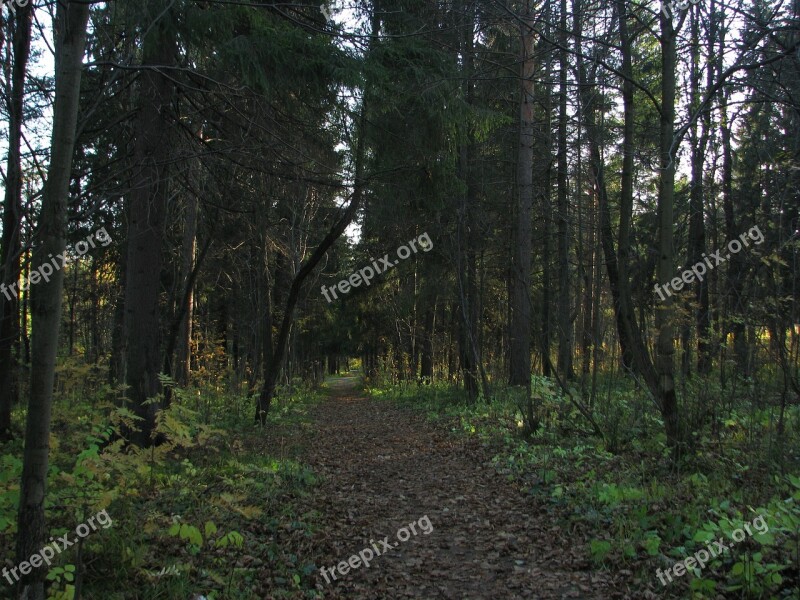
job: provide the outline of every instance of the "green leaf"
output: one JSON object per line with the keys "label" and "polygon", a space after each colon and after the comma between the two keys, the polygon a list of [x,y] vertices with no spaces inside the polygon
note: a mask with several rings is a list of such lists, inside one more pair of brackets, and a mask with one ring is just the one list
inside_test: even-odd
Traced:
{"label": "green leaf", "polygon": [[202,546],[203,542],[202,535],[198,528],[185,523],[181,525],[180,534],[180,538],[187,540],[192,544],[196,546]]}
{"label": "green leaf", "polygon": [[714,534],[711,532],[703,530],[699,530],[701,531],[697,531],[693,537],[693,542],[706,542],[714,538]]}
{"label": "green leaf", "polygon": [[759,534],[757,533],[753,535],[754,539],[763,545],[774,545],[775,541],[774,535],[770,532],[765,532],[767,533]]}
{"label": "green leaf", "polygon": [[207,538],[217,533],[218,530],[216,526],[213,522],[209,521],[206,521],[204,529],[206,538]]}
{"label": "green leaf", "polygon": [[231,544],[238,548],[242,548],[244,540],[242,535],[235,531],[232,531],[227,534]]}

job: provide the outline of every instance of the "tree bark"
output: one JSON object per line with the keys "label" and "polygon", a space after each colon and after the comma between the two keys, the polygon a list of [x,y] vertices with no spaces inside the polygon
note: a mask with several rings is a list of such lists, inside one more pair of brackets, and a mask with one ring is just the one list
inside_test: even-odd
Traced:
{"label": "tree bark", "polygon": [[[470,124],[466,124],[467,131],[459,149],[459,176],[466,188],[460,199],[458,210],[457,238],[458,242],[456,253],[457,261],[456,272],[460,322],[459,335],[459,357],[466,395],[470,402],[476,401],[480,394],[482,384],[484,397],[488,397],[482,363],[480,340],[480,315],[477,258],[478,226],[478,207],[477,184],[473,170],[473,160],[475,155],[474,130]],[[472,106],[475,85],[473,80],[474,60],[474,27],[476,14],[474,1],[462,0],[462,20],[460,26],[460,47],[463,64],[462,89],[466,105]]]}
{"label": "tree bark", "polygon": [[529,2],[527,2],[520,26],[521,56],[521,85],[519,139],[519,147],[517,161],[517,203],[512,286],[510,340],[510,385],[523,387],[528,398],[531,390],[531,315],[530,278],[532,255],[532,222],[533,190],[534,121],[535,61],[534,57],[535,43],[534,16]]}
{"label": "tree bark", "polygon": [[[706,237],[704,213],[704,194],[705,186],[703,169],[710,130],[710,111],[706,111],[692,126],[690,208],[689,246],[689,264],[693,265],[702,261],[706,243]],[[696,305],[695,321],[697,330],[697,370],[700,375],[706,375],[711,371],[710,316],[710,306],[708,278],[694,283],[694,298]],[[702,71],[699,47],[699,35],[700,23],[696,12],[692,20],[693,56],[691,84],[692,102],[696,106],[700,100],[699,84]],[[710,88],[713,83],[713,61],[708,61],[706,69],[706,89]],[[709,40],[712,44],[716,34],[716,21],[712,7],[709,29]],[[688,374],[690,364],[684,364],[684,371]]]}
{"label": "tree bark", "polygon": [[[137,170],[130,196],[125,308],[126,354],[126,382],[129,388],[127,393],[134,413],[140,419],[137,430],[127,432],[130,441],[139,446],[149,446],[152,442],[151,435],[155,426],[156,414],[163,406],[146,401],[157,396],[161,389],[158,377],[162,367],[160,328],[161,254],[165,215],[169,189],[166,173],[170,153],[171,105],[175,90],[172,80],[160,71],[157,67],[174,64],[176,45],[174,29],[166,21],[172,18],[173,13],[170,9],[155,23],[150,24],[149,32],[143,43],[141,84],[137,119],[134,163]],[[150,0],[151,14],[161,14],[162,3],[158,0]]]}
{"label": "tree bark", "polygon": [[11,438],[11,413],[13,405],[18,401],[17,369],[19,356],[14,356],[14,349],[18,349],[20,332],[19,321],[20,304],[18,295],[6,289],[19,281],[21,264],[20,259],[22,250],[20,236],[22,213],[22,171],[20,150],[22,134],[25,76],[30,53],[33,5],[16,6],[12,42],[13,62],[9,103],[8,141],[9,147],[6,172],[2,240],[0,244],[0,259],[2,266],[2,293],[0,297],[0,441]]}
{"label": "tree bark", "polygon": [[423,331],[421,347],[420,370],[420,379],[422,383],[429,384],[433,382],[434,349],[433,343],[435,332],[436,300],[436,295],[431,299],[431,305],[428,306],[424,316]]}
{"label": "tree bark", "polygon": [[[589,75],[582,57],[578,56],[579,97],[589,150],[589,156],[594,187],[598,202],[599,233],[614,309],[623,366],[636,375],[643,377],[650,391],[657,389],[656,373],[635,316],[630,291],[625,258],[621,272],[615,247],[608,192],[605,177],[605,167],[600,148],[600,132],[596,123],[595,76],[594,71]],[[620,217],[619,244],[624,255],[628,252],[629,239],[627,222],[631,217]],[[624,155],[631,152],[632,139],[623,138],[623,167],[631,168]],[[629,188],[627,169],[622,176],[626,183],[625,193],[632,198]],[[575,16],[576,37],[581,40],[579,17]],[[629,212],[630,207],[623,198],[620,212]],[[580,16],[580,3],[576,1],[572,12]],[[632,106],[623,102],[623,106],[632,119]],[[629,126],[623,129],[625,135],[633,135]],[[600,340],[595,340],[595,345],[600,344]],[[624,15],[624,9],[618,9]]]}
{"label": "tree bark", "polygon": [[194,194],[190,194],[187,203],[186,221],[182,249],[182,271],[185,288],[185,313],[182,318],[178,334],[178,342],[176,356],[175,378],[178,383],[184,386],[188,384],[191,368],[191,348],[192,328],[194,301],[193,286],[190,281],[195,266],[197,242],[198,200]]}
{"label": "tree bark", "polygon": [[[54,378],[60,328],[64,271],[56,268],[49,281],[42,281],[32,288],[32,374],[25,442],[18,518],[17,559],[20,564],[45,546],[47,534],[44,510],[49,458],[49,441]],[[57,4],[54,33],[55,43],[55,95],[51,144],[51,158],[44,187],[38,234],[39,242],[33,253],[32,264],[41,265],[50,260],[49,255],[63,254],[66,246],[67,204],[79,106],[82,63],[86,43],[89,3],[64,1]],[[20,597],[29,600],[43,600],[46,568],[39,568],[22,577]]]}
{"label": "tree bark", "polygon": [[[658,283],[663,286],[674,277],[674,243],[673,238],[674,208],[675,157],[673,152],[676,82],[676,32],[670,18],[660,12],[661,35],[660,39],[662,59],[661,106],[659,143],[660,151],[660,171],[658,195],[658,220],[659,226],[657,272]],[[655,323],[657,334],[657,348],[655,365],[658,377],[657,397],[664,422],[668,446],[675,451],[680,440],[679,419],[674,379],[674,316],[672,296],[668,296],[656,306]]]}
{"label": "tree bark", "polygon": [[572,309],[572,296],[570,286],[569,243],[568,167],[567,125],[568,117],[567,111],[568,55],[565,50],[568,46],[567,39],[567,0],[560,0],[560,30],[559,35],[563,49],[559,54],[559,99],[557,201],[557,239],[559,296],[557,308],[558,312],[557,320],[559,341],[557,367],[563,379],[573,379],[573,334],[571,313]]}

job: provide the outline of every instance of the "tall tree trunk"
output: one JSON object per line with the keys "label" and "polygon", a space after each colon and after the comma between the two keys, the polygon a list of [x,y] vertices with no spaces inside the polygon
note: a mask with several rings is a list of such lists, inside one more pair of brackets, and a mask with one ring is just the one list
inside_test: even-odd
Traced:
{"label": "tall tree trunk", "polygon": [[21,246],[20,234],[22,215],[22,171],[20,150],[22,133],[25,77],[30,52],[33,5],[17,6],[15,12],[10,11],[9,20],[13,22],[13,35],[12,44],[13,62],[9,103],[8,142],[9,146],[6,173],[2,239],[0,243],[0,264],[2,268],[0,303],[0,441],[11,438],[11,409],[18,400],[17,370],[19,357],[14,357],[14,350],[18,345],[20,333],[19,320],[19,295],[8,288],[19,281]]}
{"label": "tall tree trunk", "polygon": [[[704,197],[705,185],[703,167],[709,138],[711,111],[705,111],[692,127],[691,162],[690,215],[688,264],[693,265],[702,261],[706,243],[704,211]],[[706,375],[711,371],[710,316],[710,304],[708,278],[694,283],[696,310],[695,320],[697,329],[697,370],[700,375]],[[699,84],[702,72],[702,64],[699,49],[699,13],[694,12],[692,22],[693,52],[691,87],[693,107],[698,105],[700,98]],[[711,13],[712,17],[709,26],[709,40],[712,45],[716,35],[716,17],[712,0]],[[706,68],[706,90],[713,85],[713,61],[708,61]],[[684,368],[688,373],[688,364]]]}
{"label": "tall tree trunk", "polygon": [[[478,200],[473,161],[475,154],[475,133],[471,124],[466,124],[467,130],[459,152],[459,175],[467,188],[461,197],[458,212],[458,247],[456,251],[458,264],[456,270],[461,322],[459,337],[460,359],[466,394],[469,401],[474,402],[480,394],[482,384],[484,396],[488,398],[485,375],[483,370],[480,341],[480,314],[477,260],[478,228]],[[476,15],[474,2],[463,0],[463,18],[460,44],[463,63],[463,91],[467,106],[473,105],[474,85],[473,77],[474,63],[474,27]]]}
{"label": "tall tree trunk", "polygon": [[[582,313],[580,329],[582,388],[585,388],[586,378],[590,372],[591,350],[596,343],[593,333],[593,325],[594,306],[598,300],[593,293],[593,285],[595,268],[597,241],[596,228],[592,225],[596,222],[594,197],[581,193],[584,188],[583,175],[582,153],[577,151],[576,160],[576,176],[578,180],[576,184],[577,196],[576,200],[577,208],[577,249],[580,278],[583,286]],[[576,109],[576,120],[579,124],[583,122],[581,103],[578,101]],[[580,148],[582,141],[582,131],[580,127],[576,131],[576,147]],[[583,200],[586,196],[588,200],[585,209]],[[584,223],[590,224],[584,227]]]}
{"label": "tall tree trunk", "polygon": [[640,373],[648,367],[642,365],[636,366],[637,362],[643,362],[641,356],[638,361],[635,354],[642,351],[644,345],[640,331],[635,319],[630,282],[630,232],[633,209],[634,137],[635,114],[632,59],[632,41],[629,34],[627,5],[625,0],[617,0],[616,10],[619,24],[622,64],[623,136],[623,157],[620,181],[620,196],[618,242],[618,283],[623,329],[628,340],[627,347],[634,353],[634,357],[623,355],[623,363]]}
{"label": "tall tree trunk", "polygon": [[[673,239],[674,209],[675,155],[673,149],[674,135],[676,80],[676,41],[677,35],[670,18],[660,12],[661,35],[660,40],[662,57],[661,84],[661,106],[659,144],[660,148],[660,171],[658,195],[658,248],[657,275],[658,283],[663,286],[674,277],[674,243]],[[664,422],[668,445],[676,450],[680,440],[678,411],[674,379],[674,314],[672,297],[668,296],[656,306],[655,323],[658,338],[655,364],[658,377],[657,397]]]}
{"label": "tall tree trunk", "polygon": [[130,196],[125,308],[126,356],[126,380],[133,413],[142,420],[138,423],[139,430],[128,432],[130,441],[140,446],[150,445],[157,413],[161,406],[147,401],[157,396],[161,389],[158,377],[163,364],[160,340],[161,251],[168,194],[167,165],[170,156],[171,106],[175,91],[172,79],[155,67],[174,64],[177,52],[172,9],[162,13],[163,4],[158,0],[150,0],[148,14],[160,15],[158,22],[149,24],[148,34],[143,42],[141,82],[134,151],[136,174]]}
{"label": "tall tree trunk", "polygon": [[[600,133],[596,121],[596,78],[594,66],[590,76],[582,57],[577,56],[578,68],[580,109],[586,131],[593,182],[598,202],[599,232],[614,309],[623,366],[644,379],[649,389],[654,392],[657,385],[656,373],[635,316],[626,266],[627,259],[623,260],[623,270],[621,271],[615,247],[608,192],[605,177],[605,167],[600,148]],[[619,243],[625,256],[629,251],[628,216],[620,220]],[[624,174],[625,192],[622,196],[621,212],[628,213],[631,208],[624,196],[632,197],[628,187],[630,176],[626,170]],[[580,0],[573,2],[575,18],[576,43],[580,44],[581,35],[580,14]],[[630,163],[626,161],[625,153],[632,153],[632,139],[623,139],[623,166],[630,170]],[[633,135],[629,126],[623,129],[624,134]],[[632,106],[626,106],[630,115]],[[600,344],[600,340],[595,339],[595,345]],[[627,61],[623,58],[623,70]],[[624,15],[624,8],[618,9]]]}
{"label": "tall tree trunk", "polygon": [[567,4],[566,0],[560,0],[560,29],[559,36],[563,50],[559,52],[559,120],[558,124],[557,227],[558,277],[559,284],[558,315],[557,319],[558,327],[559,345],[557,367],[564,379],[574,379],[573,364],[573,335],[571,314],[572,308],[570,281],[569,253],[568,166],[567,125],[567,93],[568,55],[566,51],[568,45]]}
{"label": "tall tree trunk", "polygon": [[532,232],[533,180],[535,61],[534,57],[535,43],[534,17],[528,0],[520,27],[521,53],[521,89],[519,135],[519,147],[517,161],[517,202],[511,306],[512,314],[509,336],[510,342],[510,385],[521,386],[526,390],[526,396],[530,396],[531,384],[531,366],[530,351],[532,314],[530,291],[530,278],[532,255]]}
{"label": "tall tree trunk", "polygon": [[100,288],[98,262],[97,260],[92,260],[90,270],[90,299],[91,305],[89,319],[90,335],[90,346],[88,354],[88,359],[91,364],[96,365],[100,361],[101,347],[101,336],[102,332],[100,328],[99,317],[101,292]]}
{"label": "tall tree trunk", "polygon": [[[49,457],[49,441],[54,378],[60,327],[64,270],[56,269],[48,281],[42,281],[32,288],[32,373],[18,515],[17,560],[20,564],[46,545],[47,533],[44,513]],[[82,60],[86,43],[89,3],[63,0],[57,4],[54,27],[55,47],[55,94],[50,162],[44,187],[38,233],[39,243],[33,251],[32,264],[43,265],[52,256],[64,253],[66,244],[67,202],[79,106]],[[46,568],[39,568],[23,576],[20,597],[29,600],[43,600]]]}
{"label": "tall tree trunk", "polygon": [[[744,377],[750,375],[745,326],[741,316],[742,311],[740,290],[744,271],[743,254],[737,253],[732,255],[727,263],[727,283],[725,291],[725,316],[721,329],[722,343],[727,344],[728,333],[732,331],[734,338],[734,359],[736,363],[736,373]],[[726,239],[734,239],[739,231],[734,210],[733,185],[733,155],[731,127],[728,112],[728,91],[723,88],[718,94],[718,101],[720,109],[720,126],[723,158],[722,165],[722,197]],[[716,60],[717,77],[725,70],[721,60]],[[719,49],[724,45],[724,28],[721,29]],[[722,361],[721,368],[725,368]]]}

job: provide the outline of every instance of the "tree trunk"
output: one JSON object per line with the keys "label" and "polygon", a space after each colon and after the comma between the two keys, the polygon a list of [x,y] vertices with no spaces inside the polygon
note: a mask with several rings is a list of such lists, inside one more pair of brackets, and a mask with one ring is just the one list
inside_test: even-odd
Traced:
{"label": "tree trunk", "polygon": [[[134,414],[142,420],[138,424],[139,430],[128,432],[130,441],[140,446],[150,446],[157,413],[162,407],[158,404],[146,402],[158,395],[161,389],[158,377],[162,367],[160,331],[161,254],[166,208],[169,191],[166,166],[170,157],[171,105],[175,90],[171,78],[154,68],[145,68],[141,74],[135,146],[135,166],[137,171],[130,197],[125,311],[126,349],[127,353],[126,382],[129,387],[127,392]],[[172,19],[173,11],[167,11],[158,22],[150,24],[149,33],[143,42],[142,65],[169,65],[174,63],[177,50],[174,29],[166,21]],[[162,5],[158,0],[150,0],[151,14],[160,14]]]}
{"label": "tree trunk", "polygon": [[[472,125],[466,124],[466,134],[459,150],[459,176],[467,188],[461,196],[458,210],[457,263],[456,273],[461,322],[459,334],[459,347],[461,367],[467,399],[473,403],[480,394],[482,385],[484,398],[488,398],[487,384],[482,364],[480,337],[480,312],[477,262],[478,226],[478,200],[473,161],[475,154],[475,133]],[[462,86],[465,102],[468,106],[472,106],[475,85],[473,80],[474,60],[474,42],[475,4],[465,0],[462,4],[463,18],[461,25],[460,49],[463,60],[463,75]]]}
{"label": "tree trunk", "polygon": [[530,2],[526,2],[525,12],[520,25],[521,55],[521,85],[519,139],[519,147],[517,161],[517,203],[512,286],[510,340],[510,370],[509,385],[522,386],[529,398],[531,387],[531,314],[530,280],[532,253],[532,231],[533,179],[535,62],[534,56],[535,44],[534,16],[531,9]]}
{"label": "tree trunk", "polygon": [[433,382],[433,374],[434,354],[433,343],[435,328],[436,302],[436,297],[434,296],[432,303],[427,309],[424,316],[423,333],[421,347],[420,372],[420,378],[423,384],[429,384]]}
{"label": "tree trunk", "polygon": [[17,370],[19,357],[14,356],[14,350],[18,345],[20,333],[19,320],[19,295],[6,288],[19,282],[21,249],[20,230],[22,215],[22,174],[20,150],[22,134],[25,75],[30,52],[33,5],[18,6],[8,17],[14,21],[12,46],[13,62],[9,103],[8,142],[9,146],[6,171],[2,240],[0,242],[0,263],[2,267],[2,293],[0,297],[0,441],[11,438],[11,409],[18,400]]}
{"label": "tree trunk", "polygon": [[[293,316],[303,283],[319,263],[327,251],[340,236],[355,217],[363,194],[363,129],[360,129],[356,165],[356,176],[353,195],[349,205],[340,219],[332,228],[310,256],[302,265],[292,282],[287,299],[281,326],[272,354],[272,361],[264,366],[265,380],[257,402],[255,417],[256,422],[264,425],[274,395],[286,352],[290,330],[293,322]],[[366,107],[362,106],[361,125],[365,124],[363,113]]]}
{"label": "tree trunk", "polygon": [[[659,225],[657,275],[658,283],[663,286],[674,277],[674,244],[673,240],[675,160],[673,149],[675,112],[676,74],[676,35],[671,18],[660,12],[662,65],[660,135],[660,172],[658,196],[658,221]],[[668,296],[656,306],[655,325],[658,338],[655,364],[658,377],[657,397],[664,422],[668,446],[676,450],[680,440],[679,419],[674,380],[674,331],[673,322],[674,316],[672,296]]]}
{"label": "tree trunk", "polygon": [[[60,327],[64,270],[56,269],[48,281],[42,281],[32,288],[32,373],[19,504],[17,546],[17,562],[21,563],[45,546],[47,534],[44,511],[49,458],[49,439],[54,379]],[[50,162],[44,187],[38,234],[40,243],[35,247],[32,260],[36,266],[49,262],[49,255],[63,254],[66,244],[67,204],[79,106],[82,60],[86,43],[89,3],[65,1],[57,3],[55,23],[55,94]],[[43,600],[46,568],[38,568],[23,577],[20,597],[29,600]]]}
{"label": "tree trunk", "polygon": [[[750,373],[747,352],[745,325],[741,317],[743,310],[740,293],[744,267],[742,253],[731,254],[727,264],[726,309],[726,318],[722,325],[722,342],[727,344],[728,333],[732,331],[734,338],[734,359],[736,363],[736,373],[743,377],[748,377]],[[733,160],[732,137],[728,115],[728,96],[722,89],[719,94],[720,114],[720,127],[723,156],[722,173],[722,197],[725,228],[725,233],[728,239],[734,239],[739,231],[734,210],[733,187]],[[718,61],[718,74],[723,70],[722,63]]]}
{"label": "tree trunk", "polygon": [[[634,313],[630,282],[630,233],[633,208],[634,133],[635,117],[632,58],[632,44],[629,33],[627,7],[625,0],[617,0],[616,12],[619,22],[622,62],[623,138],[623,159],[620,180],[620,196],[618,242],[618,290],[622,319],[622,328],[628,341],[626,345],[630,352],[634,353],[633,357],[623,355],[623,363],[640,373],[647,368],[643,366],[635,367],[635,363],[644,361],[637,361],[636,354],[642,351],[644,344]],[[609,217],[607,209],[604,214]]]}
{"label": "tree trunk", "polygon": [[[583,59],[578,55],[579,96],[588,145],[594,187],[598,202],[599,232],[614,309],[623,366],[643,378],[651,392],[656,389],[657,381],[655,370],[635,317],[627,271],[627,258],[623,259],[621,271],[615,247],[608,193],[605,177],[605,167],[600,148],[600,133],[596,121],[595,87],[596,83],[594,71],[589,76]],[[621,212],[627,215],[620,218],[619,242],[621,254],[626,256],[629,251],[629,223],[632,198],[631,176],[625,169],[622,179],[626,187],[621,197]],[[632,139],[623,138],[623,168],[632,169],[624,154],[632,152]],[[576,39],[580,39],[580,18],[575,16]],[[575,1],[572,14],[580,15],[580,3]],[[622,102],[631,119],[633,105]],[[633,135],[630,125],[623,129],[624,134]],[[624,7],[618,8],[619,14],[624,14]],[[595,346],[600,345],[600,340],[595,340]],[[623,70],[627,61],[623,57]],[[627,193],[629,200],[625,199]]]}
{"label": "tree trunk", "polygon": [[[573,337],[571,313],[572,309],[570,282],[569,247],[568,172],[567,121],[569,117],[567,113],[568,53],[563,49],[559,54],[559,99],[557,201],[557,239],[559,296],[557,307],[558,314],[557,318],[559,342],[557,367],[563,379],[573,379]],[[567,49],[567,0],[560,0],[560,37],[562,48]]]}
{"label": "tree trunk", "polygon": [[[693,265],[702,261],[706,243],[706,237],[704,213],[704,193],[705,187],[703,169],[710,130],[710,111],[705,111],[692,127],[691,152],[690,221],[689,234],[689,264]],[[697,330],[697,370],[700,375],[706,375],[711,371],[710,316],[710,304],[708,278],[694,283],[694,299],[697,306],[695,318]],[[691,86],[693,106],[696,106],[700,99],[701,58],[699,54],[699,33],[700,25],[698,16],[695,12],[692,22],[693,54]],[[706,69],[706,90],[713,85],[713,61],[708,61]],[[712,15],[709,27],[709,40],[712,44],[716,36],[716,20]],[[688,372],[688,363],[684,368]]]}
{"label": "tree trunk", "polygon": [[186,297],[185,302],[185,313],[181,321],[179,330],[175,372],[175,378],[178,383],[184,386],[188,384],[191,367],[191,344],[194,301],[193,286],[189,281],[195,266],[197,242],[198,200],[194,194],[190,194],[188,199],[185,228],[182,249],[182,271]]}

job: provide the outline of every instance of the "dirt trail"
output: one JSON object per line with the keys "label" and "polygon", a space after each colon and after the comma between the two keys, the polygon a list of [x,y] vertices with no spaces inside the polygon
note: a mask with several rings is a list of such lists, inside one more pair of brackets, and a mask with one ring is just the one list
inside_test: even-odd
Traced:
{"label": "dirt trail", "polygon": [[[372,559],[369,569],[361,566],[327,583],[318,571],[318,585],[327,598],[559,599],[564,598],[622,598],[611,589],[611,574],[594,571],[585,556],[585,540],[575,544],[530,496],[526,497],[495,473],[478,449],[433,428],[419,415],[382,401],[357,396],[354,379],[335,381],[332,397],[317,408],[314,438],[306,458],[314,470],[326,477],[315,503],[326,519],[314,541],[318,564],[331,568],[374,543],[379,550],[384,536],[394,548]],[[399,543],[397,531],[414,521],[418,533]],[[427,514],[434,531],[424,536],[417,521]]]}

